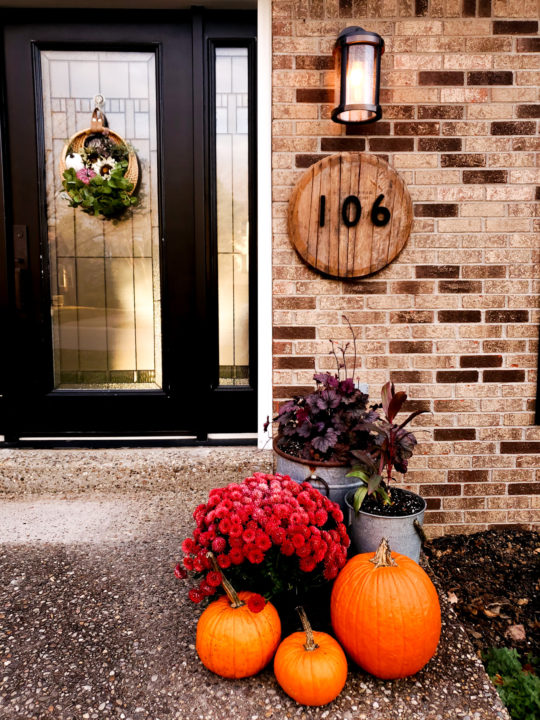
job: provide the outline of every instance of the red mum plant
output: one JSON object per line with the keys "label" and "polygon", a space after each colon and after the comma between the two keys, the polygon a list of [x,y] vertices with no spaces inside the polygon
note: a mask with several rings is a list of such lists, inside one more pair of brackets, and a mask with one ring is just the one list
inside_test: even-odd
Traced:
{"label": "red mum plant", "polygon": [[[256,473],[239,484],[235,483],[210,491],[208,501],[194,509],[196,525],[191,537],[186,538],[181,545],[184,553],[183,568],[199,577],[199,585],[188,593],[194,603],[214,594],[219,586],[219,576],[207,555],[210,551],[215,554],[218,567],[227,571],[228,578],[237,586],[254,591],[267,598],[291,591],[302,595],[328,584],[345,564],[350,541],[343,523],[343,514],[338,504],[331,501],[308,483],[298,484],[286,476]],[[176,577],[183,578],[182,567],[177,566]]]}

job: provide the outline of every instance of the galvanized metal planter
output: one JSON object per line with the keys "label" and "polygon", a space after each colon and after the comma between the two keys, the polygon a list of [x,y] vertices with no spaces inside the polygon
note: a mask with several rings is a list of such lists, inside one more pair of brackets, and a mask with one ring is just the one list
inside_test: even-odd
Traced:
{"label": "galvanized metal planter", "polygon": [[351,470],[351,465],[334,462],[319,462],[298,458],[284,453],[277,445],[277,438],[275,438],[273,444],[276,472],[289,476],[298,483],[308,481],[317,489],[324,494],[328,495],[331,500],[339,504],[344,514],[346,521],[348,512],[344,497],[351,491],[355,491],[360,483],[357,478],[347,478],[346,476]]}
{"label": "galvanized metal planter", "polygon": [[383,536],[388,539],[391,550],[407,556],[418,562],[419,560],[422,542],[421,536],[422,532],[416,528],[422,525],[426,506],[425,500],[416,494],[409,491],[400,489],[400,491],[421,499],[423,506],[421,510],[411,515],[396,517],[374,515],[361,510],[357,514],[354,510],[353,503],[354,492],[352,491],[347,494],[345,501],[348,511],[350,527],[349,532],[355,550],[359,553],[375,552]]}

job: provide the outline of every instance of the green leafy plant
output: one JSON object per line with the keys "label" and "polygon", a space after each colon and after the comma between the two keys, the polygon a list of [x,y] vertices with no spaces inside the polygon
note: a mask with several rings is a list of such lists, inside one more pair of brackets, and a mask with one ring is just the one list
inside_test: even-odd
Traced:
{"label": "green leafy plant", "polygon": [[124,175],[128,164],[126,160],[121,160],[114,167],[108,176],[104,177],[86,169],[77,171],[73,168],[66,169],[63,174],[63,186],[70,199],[69,206],[74,207],[80,207],[85,212],[94,216],[103,215],[106,219],[117,218],[124,213],[126,209],[137,204],[138,199],[129,194],[133,189],[133,185]]}
{"label": "green leafy plant", "polygon": [[[346,477],[358,477],[363,483],[354,494],[354,508],[357,513],[366,496],[373,494],[384,504],[392,504],[389,488],[393,469],[403,474],[407,472],[408,460],[412,455],[417,442],[415,435],[404,427],[414,418],[427,410],[418,410],[412,413],[399,425],[393,421],[407,399],[407,395],[404,391],[396,392],[393,383],[389,382],[383,386],[381,394],[384,417],[377,416],[375,420],[363,420],[358,428],[369,432],[368,447],[363,450],[353,450],[351,454],[360,461]],[[382,477],[386,473],[386,480]]]}
{"label": "green leafy plant", "polygon": [[519,653],[514,649],[504,648],[491,648],[482,656],[488,674],[495,685],[498,693],[508,709],[513,720],[537,720],[540,716],[540,680],[535,671],[538,667],[539,659],[534,657],[529,653],[526,657],[525,662],[522,666]]}

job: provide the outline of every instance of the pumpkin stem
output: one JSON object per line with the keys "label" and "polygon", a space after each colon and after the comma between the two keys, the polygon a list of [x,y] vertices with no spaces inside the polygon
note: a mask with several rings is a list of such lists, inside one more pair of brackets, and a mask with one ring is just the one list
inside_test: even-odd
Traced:
{"label": "pumpkin stem", "polygon": [[394,560],[391,555],[391,550],[387,539],[383,537],[374,556],[370,561],[374,564],[376,568],[384,567],[397,566],[397,564]]}
{"label": "pumpkin stem", "polygon": [[300,617],[302,624],[304,630],[306,634],[306,642],[303,647],[308,651],[313,651],[319,647],[314,640],[313,631],[308,619],[306,612],[302,606],[295,607]]}
{"label": "pumpkin stem", "polygon": [[245,605],[245,604],[239,597],[233,586],[225,576],[222,569],[218,565],[215,557],[212,552],[208,552],[207,556],[211,561],[215,571],[219,573],[221,577],[221,584],[230,602],[231,607],[235,609]]}

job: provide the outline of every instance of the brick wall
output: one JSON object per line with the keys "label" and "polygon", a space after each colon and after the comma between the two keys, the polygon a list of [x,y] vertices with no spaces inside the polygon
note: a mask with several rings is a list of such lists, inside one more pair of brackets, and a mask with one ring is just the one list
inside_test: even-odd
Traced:
{"label": "brick wall", "polygon": [[[406,477],[407,486],[427,497],[431,535],[460,531],[470,532],[503,524],[532,525],[540,516],[540,428],[534,425],[538,336],[540,170],[538,164],[540,45],[536,0],[274,0],[273,9],[273,214],[274,410],[287,397],[313,388],[313,371],[334,368],[328,340],[350,338],[341,315],[345,312],[357,331],[361,356],[360,379],[368,383],[374,401],[382,384],[389,379],[409,393],[409,407],[431,410],[413,423],[420,444]],[[411,237],[398,259],[378,273],[358,281],[338,281],[312,272],[295,254],[288,238],[286,217],[290,192],[306,168],[327,154],[350,150],[380,153],[403,176],[413,199],[415,220]],[[381,87],[382,120],[372,125],[345,128],[329,120],[333,99],[332,49],[337,35],[347,25],[360,25],[385,37]]]}

